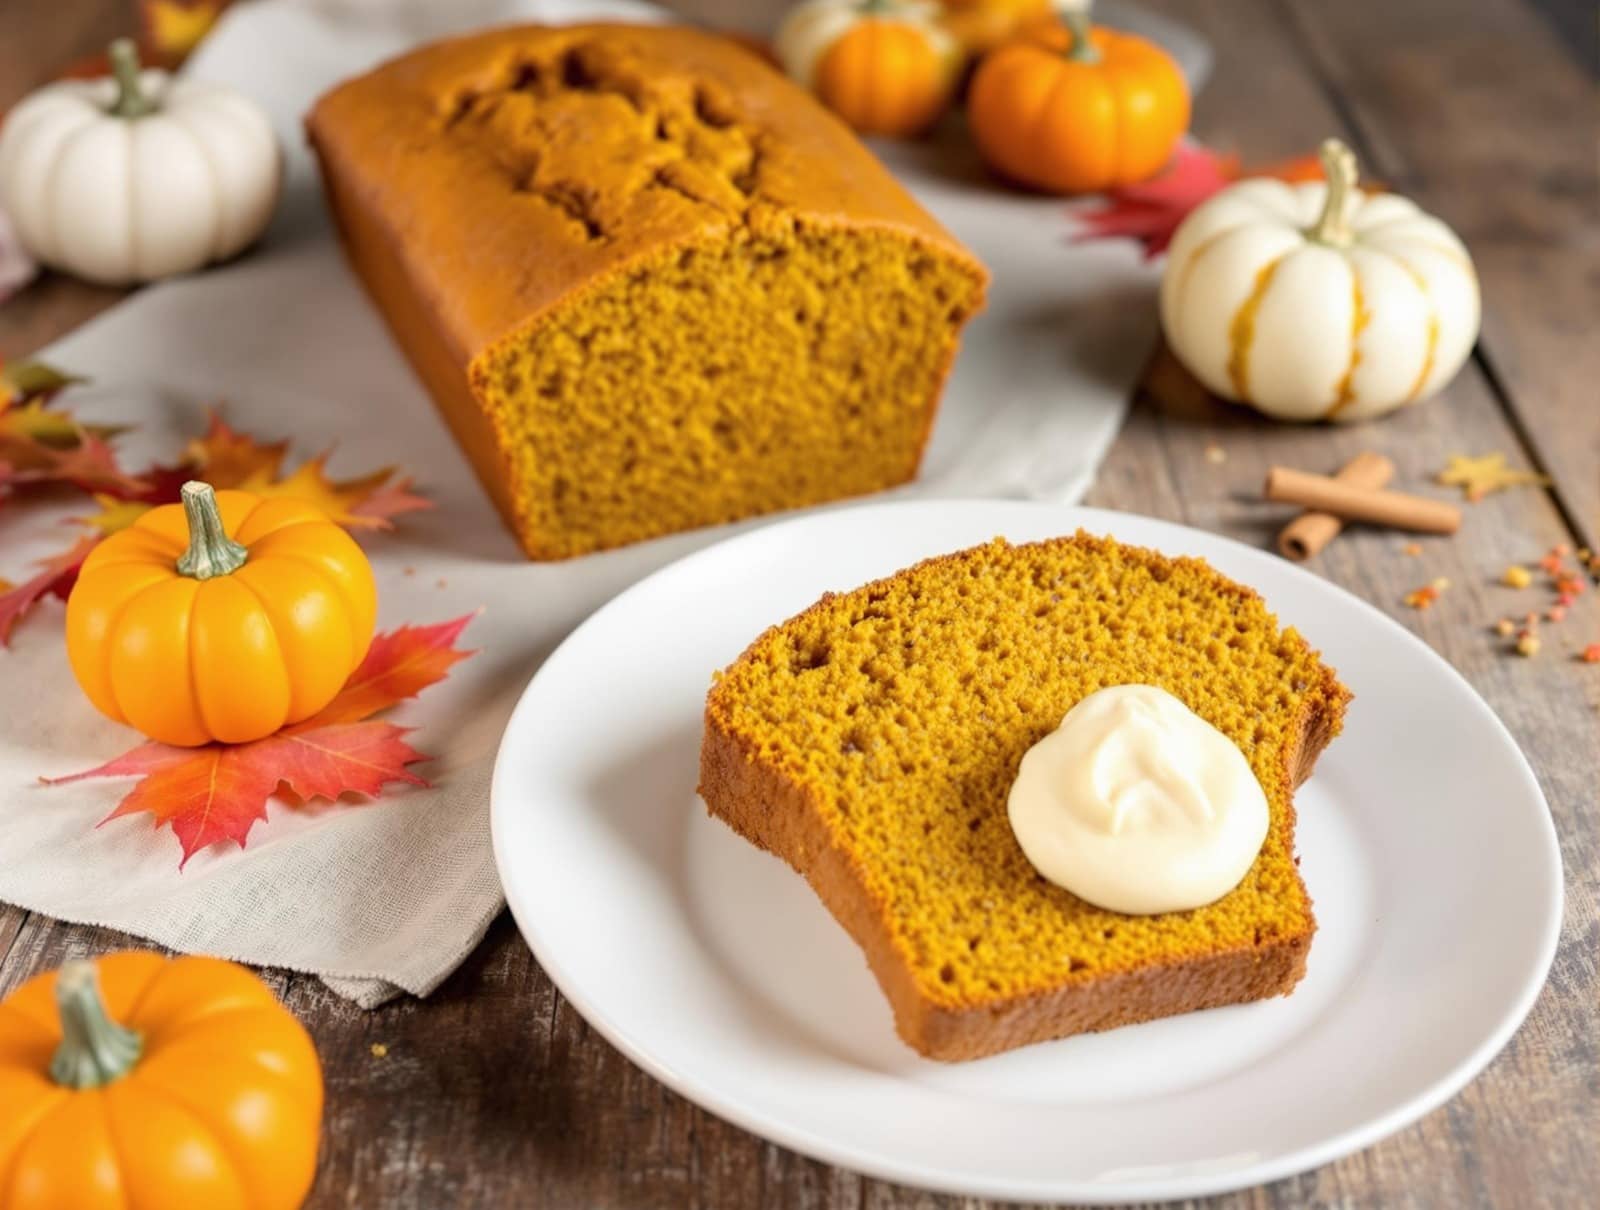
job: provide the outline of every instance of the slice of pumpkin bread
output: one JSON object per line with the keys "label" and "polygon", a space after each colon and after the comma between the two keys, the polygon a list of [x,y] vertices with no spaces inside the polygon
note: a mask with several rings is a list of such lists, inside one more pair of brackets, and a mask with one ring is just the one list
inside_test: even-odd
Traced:
{"label": "slice of pumpkin bread", "polygon": [[[760,636],[714,683],[707,702],[699,788],[712,814],[797,869],[862,948],[892,1007],[900,1037],[927,1057],[954,1060],[983,1056],[1041,1040],[1289,992],[1302,976],[1315,922],[1294,853],[1292,792],[1339,729],[1350,694],[1294,630],[1280,628],[1257,595],[1195,559],[1175,558],[1083,534],[1019,547],[1000,541],[929,561],[815,606]],[[1038,876],[1009,829],[1006,798],[1023,754],[1088,693],[1121,683],[1151,683],[1175,695],[1240,747],[1269,798],[1270,826],[1263,848],[1244,880],[1221,900],[1193,911],[1134,917],[1097,908]]]}

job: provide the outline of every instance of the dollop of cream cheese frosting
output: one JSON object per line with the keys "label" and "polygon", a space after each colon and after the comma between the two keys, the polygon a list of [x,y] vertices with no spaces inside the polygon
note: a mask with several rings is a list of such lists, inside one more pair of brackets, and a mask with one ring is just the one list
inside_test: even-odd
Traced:
{"label": "dollop of cream cheese frosting", "polygon": [[1214,902],[1234,888],[1250,869],[1266,837],[1269,820],[1267,799],[1240,748],[1170,693],[1152,685],[1130,684],[1101,689],[1074,705],[1057,728],[1025,753],[1007,802],[1010,824],[1028,860],[1047,879],[1100,908],[1127,914],[1151,914],[1192,909]]}

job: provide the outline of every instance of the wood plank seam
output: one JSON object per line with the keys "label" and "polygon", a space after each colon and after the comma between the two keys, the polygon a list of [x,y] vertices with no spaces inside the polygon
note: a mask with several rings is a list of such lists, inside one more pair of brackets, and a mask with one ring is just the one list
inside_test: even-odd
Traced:
{"label": "wood plank seam", "polygon": [[[1364,161],[1393,186],[1413,176],[1398,151],[1389,156],[1380,151],[1379,142],[1345,96],[1321,56],[1318,39],[1312,36],[1295,8],[1286,0],[1274,4],[1292,41],[1297,44],[1312,79]],[[1485,334],[1480,331],[1468,364],[1475,365],[1483,375],[1490,392],[1504,415],[1521,453],[1532,469],[1544,474],[1549,481],[1546,491],[1569,536],[1576,545],[1593,548],[1600,535],[1590,530],[1564,492],[1516,403]]]}
{"label": "wood plank seam", "polygon": [[[1472,360],[1477,363],[1496,402],[1504,413],[1509,427],[1523,456],[1531,468],[1545,475],[1548,482],[1544,490],[1576,546],[1594,549],[1600,536],[1600,530],[1591,531],[1563,491],[1562,480],[1554,474],[1525,418],[1515,404],[1514,398],[1497,366],[1491,349],[1480,339],[1474,350]],[[1594,523],[1600,527],[1600,517]]]}
{"label": "wood plank seam", "polygon": [[23,912],[15,930],[0,953],[0,972],[4,972],[8,960],[16,946],[18,940],[29,926],[35,914],[31,910],[21,909],[19,905],[13,905]]}

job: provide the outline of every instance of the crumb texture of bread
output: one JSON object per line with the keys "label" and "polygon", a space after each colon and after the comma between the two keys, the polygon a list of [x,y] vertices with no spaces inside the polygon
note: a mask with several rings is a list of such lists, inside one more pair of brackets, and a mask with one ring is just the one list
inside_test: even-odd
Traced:
{"label": "crumb texture of bread", "polygon": [[[1289,992],[1302,975],[1316,922],[1295,858],[1293,792],[1340,726],[1350,694],[1294,629],[1281,629],[1258,595],[1194,559],[1177,559],[1083,534],[1019,547],[1000,541],[927,562],[849,593],[833,595],[759,637],[714,683],[707,700],[700,789],[712,813],[804,874],[829,910],[862,946],[907,1043],[930,1057],[963,1060],[1054,1037]],[[1271,823],[1262,851],[1242,882],[1220,901],[1192,911],[1133,917],[1097,908],[1037,875],[1010,830],[1005,803],[1021,759],[1079,700],[1104,687],[1131,683],[1154,684],[1172,693],[1241,748],[1267,795]]]}
{"label": "crumb texture of bread", "polygon": [[733,42],[681,27],[592,25],[503,29],[430,45],[341,86],[317,102],[307,126],[349,257],[527,552],[536,559],[567,557],[696,526],[883,489],[915,476],[963,323],[982,306],[987,274],[890,176],[856,138],[807,94]]}

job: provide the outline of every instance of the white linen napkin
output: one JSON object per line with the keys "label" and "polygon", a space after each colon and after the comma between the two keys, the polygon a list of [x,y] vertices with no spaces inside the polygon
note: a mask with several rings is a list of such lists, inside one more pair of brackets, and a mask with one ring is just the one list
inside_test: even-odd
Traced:
{"label": "white linen napkin", "polygon": [[[326,5],[267,0],[231,8],[188,70],[239,88],[267,106],[287,150],[286,200],[263,245],[236,263],[145,290],[40,354],[94,380],[67,401],[86,420],[135,426],[120,442],[128,467],[171,458],[204,427],[204,406],[222,400],[229,423],[265,439],[289,437],[298,456],[338,445],[331,471],[348,475],[396,462],[414,473],[437,510],[403,517],[396,532],[367,539],[380,587],[380,627],[433,622],[485,607],[464,638],[482,653],[389,717],[418,728],[411,741],[438,759],[419,768],[433,788],[395,788],[373,805],[271,806],[244,851],[222,844],[197,854],[180,874],[176,840],[141,815],[97,826],[133,782],[92,781],[44,788],[38,778],[86,770],[133,745],[136,735],[97,716],[73,684],[64,653],[61,603],[49,601],[19,626],[0,669],[0,900],[65,920],[118,928],[170,947],[318,974],[337,993],[370,1007],[402,991],[426,996],[468,955],[503,904],[490,844],[488,782],[502,726],[527,679],[575,623],[643,573],[758,521],[682,535],[556,565],[526,564],[344,263],[326,218],[299,121],[320,91],[427,36],[492,20],[660,16],[641,6],[588,0],[487,0]],[[1007,194],[988,180],[958,137],[929,144],[878,147],[910,187],[995,273],[990,308],[969,327],[920,481],[902,493],[1079,499],[1117,427],[1154,335],[1154,273],[1129,245],[1072,245],[1062,203]],[[72,541],[59,522],[82,506],[0,510],[0,569],[11,575]]]}

